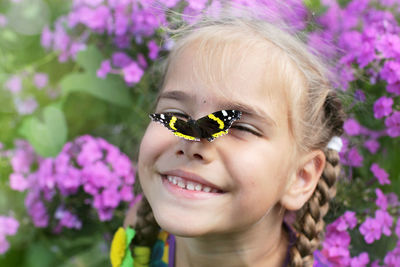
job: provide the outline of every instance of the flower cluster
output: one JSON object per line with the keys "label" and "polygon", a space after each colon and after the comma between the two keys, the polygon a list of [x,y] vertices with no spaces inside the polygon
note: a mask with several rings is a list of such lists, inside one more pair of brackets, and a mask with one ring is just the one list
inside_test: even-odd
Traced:
{"label": "flower cluster", "polygon": [[5,253],[9,248],[9,244],[7,240],[6,241],[6,236],[8,236],[15,235],[17,232],[19,227],[19,223],[15,218],[6,216],[0,216],[0,255]]}
{"label": "flower cluster", "polygon": [[[188,0],[184,1],[176,0],[139,1],[135,0],[73,0],[72,10],[65,16],[59,18],[54,25],[53,32],[48,25],[43,30],[41,38],[41,45],[49,50],[58,51],[60,63],[70,59],[74,60],[78,52],[85,49],[88,41],[94,38],[103,37],[101,45],[103,52],[105,43],[110,44],[112,55],[105,53],[107,59],[102,62],[97,71],[97,76],[104,79],[110,73],[122,76],[127,84],[131,86],[139,82],[146,69],[157,59],[160,52],[170,48],[167,34],[159,34],[159,27],[170,26],[169,22],[175,20],[170,18],[171,10],[181,12],[183,20],[189,23],[195,22],[201,12],[205,12],[212,17],[218,15],[223,5],[223,1],[217,0],[210,1],[204,0]],[[272,0],[255,1],[249,0],[233,0],[230,4],[244,6],[253,10],[261,6],[269,6],[268,19],[282,19],[299,31],[305,28],[306,8],[301,0],[291,0],[284,4],[280,4]],[[162,48],[158,43],[163,43]]]}
{"label": "flower cluster", "polygon": [[[96,138],[86,135],[66,144],[59,155],[55,158],[42,158],[36,155],[28,143],[23,141],[19,141],[12,156],[11,163],[14,171],[10,176],[10,185],[12,189],[20,191],[28,190],[25,202],[26,207],[36,227],[47,227],[52,220],[56,223],[53,230],[59,233],[63,227],[80,229],[82,224],[78,206],[86,205],[95,209],[101,222],[111,219],[116,208],[123,203],[129,203],[134,200],[133,185],[135,180],[134,171],[130,159],[117,148],[100,138]],[[56,205],[54,214],[49,214],[50,206]],[[37,164],[37,169],[33,170],[34,164]]]}
{"label": "flower cluster", "polygon": [[52,89],[48,86],[49,82],[48,74],[40,72],[35,73],[23,72],[19,74],[13,74],[7,79],[3,85],[3,87],[11,93],[13,98],[15,108],[17,112],[21,115],[25,115],[33,113],[38,107],[38,104],[34,95],[34,94],[28,92],[25,88],[33,86],[37,90],[42,91],[40,90],[45,89],[49,97],[52,97],[54,94]]}

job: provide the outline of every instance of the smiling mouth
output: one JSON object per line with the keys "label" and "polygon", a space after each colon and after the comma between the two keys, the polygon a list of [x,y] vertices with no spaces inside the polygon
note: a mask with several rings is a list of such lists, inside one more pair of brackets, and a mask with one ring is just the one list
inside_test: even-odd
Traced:
{"label": "smiling mouth", "polygon": [[209,193],[224,193],[223,191],[216,188],[213,188],[209,186],[196,182],[188,180],[178,176],[166,175],[162,175],[163,180],[164,179],[170,183],[185,190],[191,191],[195,191]]}

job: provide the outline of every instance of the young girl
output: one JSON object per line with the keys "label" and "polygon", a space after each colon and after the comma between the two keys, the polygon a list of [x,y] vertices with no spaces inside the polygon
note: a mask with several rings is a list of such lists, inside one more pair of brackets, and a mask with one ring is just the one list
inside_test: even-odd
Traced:
{"label": "young girl", "polygon": [[[340,103],[328,82],[324,65],[296,37],[265,21],[240,17],[225,17],[198,23],[186,31],[176,43],[168,58],[165,76],[153,117],[141,142],[138,166],[138,173],[144,196],[139,206],[134,224],[135,231],[120,229],[115,236],[111,254],[113,266],[132,266],[131,252],[135,266],[313,266],[313,252],[320,245],[324,224],[323,217],[327,213],[329,202],[335,193],[334,183],[339,172],[338,137],[342,134],[343,114]],[[207,139],[207,134],[190,134],[189,123],[196,124],[201,128],[213,115],[222,121],[221,127],[230,127],[226,135]],[[127,245],[118,251],[118,240]],[[199,141],[188,140],[191,135]],[[238,116],[232,119],[233,111]]]}

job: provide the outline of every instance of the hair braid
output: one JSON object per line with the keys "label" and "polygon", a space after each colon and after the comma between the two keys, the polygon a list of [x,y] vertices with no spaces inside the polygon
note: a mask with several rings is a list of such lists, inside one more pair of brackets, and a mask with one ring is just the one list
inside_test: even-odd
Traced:
{"label": "hair braid", "polygon": [[144,196],[140,203],[137,212],[136,222],[135,226],[136,234],[133,243],[134,245],[143,246],[152,246],[156,241],[158,234],[159,230],[159,226],[155,220],[152,210],[146,198]]}
{"label": "hair braid", "polygon": [[337,152],[331,149],[325,149],[326,160],[326,164],[322,175],[312,196],[306,204],[298,212],[296,221],[294,227],[298,234],[296,243],[291,250],[292,266],[313,266],[313,255],[314,250],[318,248],[323,237],[324,223],[323,217],[325,216],[329,208],[329,203],[336,193],[336,188],[335,183],[340,171],[339,156]]}
{"label": "hair braid", "polygon": [[[325,148],[324,152],[326,159],[325,167],[311,198],[305,204],[297,213],[296,221],[293,225],[298,235],[296,242],[290,251],[291,257],[291,266],[312,266],[314,261],[313,253],[318,247],[323,239],[324,231],[324,216],[328,213],[330,200],[336,195],[336,181],[340,171],[340,160],[338,152],[331,149]],[[333,136],[340,136],[343,132],[343,124],[345,116],[338,98],[334,92],[330,92],[325,100],[324,107],[324,114],[325,126],[329,132],[329,139]]]}

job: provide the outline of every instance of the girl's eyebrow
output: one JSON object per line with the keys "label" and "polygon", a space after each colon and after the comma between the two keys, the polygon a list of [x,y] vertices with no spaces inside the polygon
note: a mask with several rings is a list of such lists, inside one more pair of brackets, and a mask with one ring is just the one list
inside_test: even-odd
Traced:
{"label": "girl's eyebrow", "polygon": [[[264,111],[254,107],[248,105],[244,103],[236,102],[222,102],[216,105],[221,109],[229,110],[232,109],[241,111],[243,115],[256,118],[256,119],[266,123],[273,126],[277,126],[276,122]],[[184,102],[189,101],[192,97],[188,94],[182,91],[168,91],[160,94],[157,100],[158,103],[160,99],[170,99]]]}

